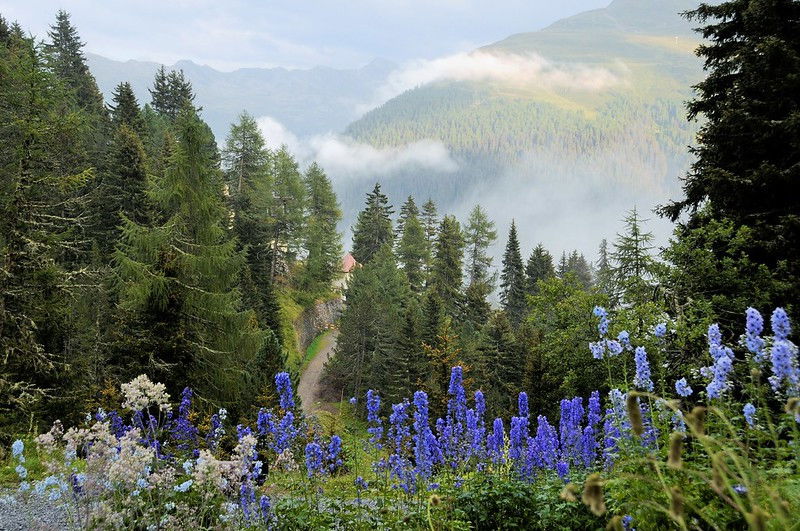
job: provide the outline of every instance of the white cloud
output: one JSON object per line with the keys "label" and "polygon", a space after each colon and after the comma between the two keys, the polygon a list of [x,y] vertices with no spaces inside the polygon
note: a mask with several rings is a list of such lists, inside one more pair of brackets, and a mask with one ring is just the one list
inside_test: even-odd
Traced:
{"label": "white cloud", "polygon": [[392,73],[378,92],[375,101],[359,107],[359,112],[364,112],[379,105],[404,92],[419,86],[445,80],[462,81],[494,81],[514,86],[545,89],[568,89],[586,91],[601,91],[623,82],[624,67],[620,66],[620,71],[614,72],[606,68],[588,66],[581,64],[554,63],[536,54],[515,54],[499,52],[479,51],[469,53],[459,53],[430,60],[425,59],[412,61]]}
{"label": "white cloud", "polygon": [[258,126],[265,138],[268,148],[275,149],[285,144],[299,161],[305,163],[316,161],[330,174],[340,178],[390,174],[409,167],[413,167],[442,172],[455,172],[459,166],[452,158],[448,150],[441,142],[430,140],[422,140],[402,146],[380,148],[358,141],[346,136],[331,134],[315,136],[307,140],[300,139],[274,118],[267,116],[263,116],[257,119]]}

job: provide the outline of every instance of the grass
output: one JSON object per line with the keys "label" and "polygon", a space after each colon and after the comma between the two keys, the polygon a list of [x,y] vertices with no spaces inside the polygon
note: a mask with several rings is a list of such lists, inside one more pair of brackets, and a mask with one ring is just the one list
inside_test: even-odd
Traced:
{"label": "grass", "polygon": [[319,354],[326,342],[328,337],[331,333],[331,330],[327,330],[316,337],[308,347],[304,358],[302,362],[301,372],[304,372],[313,359]]}

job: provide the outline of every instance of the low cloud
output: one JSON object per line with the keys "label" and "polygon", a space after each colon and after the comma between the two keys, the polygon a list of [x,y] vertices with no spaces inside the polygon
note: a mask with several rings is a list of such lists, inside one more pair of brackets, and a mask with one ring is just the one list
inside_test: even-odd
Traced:
{"label": "low cloud", "polygon": [[268,147],[273,150],[285,144],[301,163],[305,164],[316,161],[331,175],[337,178],[361,177],[390,175],[408,168],[417,168],[446,173],[456,172],[458,166],[451,156],[448,150],[441,142],[430,140],[423,140],[401,146],[385,147],[377,147],[357,141],[349,137],[335,134],[318,135],[306,140],[300,139],[274,118],[267,116],[263,116],[257,119],[258,126],[265,138]]}
{"label": "low cloud", "polygon": [[585,91],[602,91],[624,82],[625,68],[622,64],[612,69],[571,63],[554,63],[537,54],[515,54],[499,52],[476,51],[468,53],[460,53],[429,60],[415,60],[392,72],[377,94],[375,100],[358,108],[361,113],[365,112],[408,90],[424,85],[444,80],[459,81],[494,81],[517,87],[553,90],[562,89]]}

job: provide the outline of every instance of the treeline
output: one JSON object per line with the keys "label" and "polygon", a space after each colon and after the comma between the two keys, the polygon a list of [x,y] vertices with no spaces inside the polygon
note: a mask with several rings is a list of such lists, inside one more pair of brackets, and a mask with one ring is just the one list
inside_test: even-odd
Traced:
{"label": "treeline", "polygon": [[[420,208],[412,196],[403,203],[397,214],[378,184],[368,196],[354,228],[353,255],[360,265],[353,273],[346,291],[346,308],[342,316],[337,351],[326,367],[329,399],[361,395],[368,389],[378,390],[383,398],[395,404],[422,388],[430,395],[433,409],[441,412],[448,398],[446,385],[451,366],[463,365],[467,383],[483,390],[498,415],[512,412],[517,405],[510,400],[525,389],[540,412],[555,405],[561,396],[587,394],[597,387],[592,356],[580,355],[596,337],[596,327],[590,312],[595,305],[637,306],[627,320],[648,322],[644,314],[658,315],[663,306],[654,302],[657,262],[653,256],[652,235],[644,230],[638,213],[633,209],[625,219],[624,230],[611,245],[601,241],[599,259],[594,265],[579,252],[563,253],[557,261],[541,244],[522,255],[515,223],[511,225],[498,272],[488,251],[498,237],[495,225],[480,206],[476,206],[463,224],[451,215],[439,216],[436,205],[430,199]],[[499,289],[500,309],[495,309],[489,300],[495,289]],[[641,323],[630,328],[647,335]]]}
{"label": "treeline", "polygon": [[0,312],[0,417],[4,426],[69,419],[110,401],[117,385],[143,373],[166,384],[173,397],[189,385],[208,406],[225,407],[235,416],[249,413],[249,406],[266,393],[274,373],[283,370],[286,355],[276,294],[279,290],[300,289],[306,298],[326,294],[340,272],[341,238],[335,227],[342,215],[329,179],[315,163],[303,173],[287,149],[268,150],[253,118],[244,112],[233,125],[222,150],[202,118],[190,83],[180,71],[158,70],[152,85],[150,102],[140,107],[128,82],[117,85],[112,102],[105,104],[82,52],[83,44],[67,13],[60,11],[45,43],[36,42],[19,27],[0,17]]}

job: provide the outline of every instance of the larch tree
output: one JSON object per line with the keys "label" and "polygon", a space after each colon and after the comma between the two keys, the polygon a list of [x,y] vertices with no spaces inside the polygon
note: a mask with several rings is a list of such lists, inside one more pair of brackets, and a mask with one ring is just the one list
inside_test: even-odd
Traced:
{"label": "larch tree", "polygon": [[319,165],[313,162],[305,174],[306,193],[308,198],[306,211],[304,248],[306,252],[306,259],[303,283],[308,290],[330,289],[332,283],[339,274],[342,254],[342,243],[341,236],[336,227],[343,216],[331,182]]}

